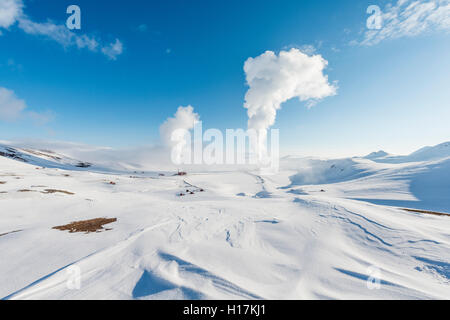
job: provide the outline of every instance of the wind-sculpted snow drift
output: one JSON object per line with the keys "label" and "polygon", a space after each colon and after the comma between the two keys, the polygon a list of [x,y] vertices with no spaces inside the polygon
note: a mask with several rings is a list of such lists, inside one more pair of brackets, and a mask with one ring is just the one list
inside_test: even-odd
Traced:
{"label": "wind-sculpted snow drift", "polygon": [[[48,151],[25,150],[8,145],[1,148],[0,165],[0,297],[7,299],[329,299],[418,298],[447,299],[450,295],[450,217],[404,211],[404,207],[450,212],[448,200],[450,161],[446,155],[418,162],[389,163],[363,158],[332,160],[303,159],[290,157],[282,159],[279,175],[260,177],[257,172],[247,171],[188,172],[187,176],[161,175],[157,172],[107,171],[106,166],[95,163],[90,168],[80,168],[75,165],[86,160],[74,160]],[[78,221],[101,219],[109,222],[101,232],[71,233],[64,228],[52,229]],[[80,272],[81,280],[78,287],[67,285],[74,270]],[[68,193],[44,193],[44,189],[63,190]],[[185,192],[194,189],[202,192]]]}

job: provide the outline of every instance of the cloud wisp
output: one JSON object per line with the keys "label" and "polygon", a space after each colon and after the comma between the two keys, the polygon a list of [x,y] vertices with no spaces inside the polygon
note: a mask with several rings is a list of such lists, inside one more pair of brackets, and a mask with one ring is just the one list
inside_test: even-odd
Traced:
{"label": "cloud wisp", "polygon": [[117,56],[121,55],[123,51],[123,45],[119,39],[115,39],[117,40],[113,43],[112,43],[101,49],[103,54],[104,54],[112,60],[116,60]]}
{"label": "cloud wisp", "polygon": [[41,113],[29,110],[25,101],[17,97],[13,91],[2,87],[0,87],[0,121],[12,122],[20,119],[27,118],[32,120],[39,124],[44,124],[51,120],[52,116],[49,112]]}
{"label": "cloud wisp", "polygon": [[23,6],[23,4],[21,0],[2,0],[0,3],[0,28],[3,28],[7,29],[13,25],[22,14]]}
{"label": "cloud wisp", "polygon": [[23,11],[24,7],[22,0],[2,0],[0,3],[0,28],[8,30],[13,26],[17,24],[18,28],[29,35],[41,36],[54,41],[60,44],[64,47],[75,47],[79,49],[87,49],[93,52],[100,52],[112,60],[116,60],[118,56],[123,53],[123,43],[118,39],[111,43],[104,43],[95,37],[84,34],[78,34],[70,30],[63,24],[57,24],[51,21],[43,22],[36,22],[30,19]]}
{"label": "cloud wisp", "polygon": [[319,100],[336,94],[337,86],[329,83],[328,76],[323,73],[328,63],[321,55],[309,55],[296,48],[292,48],[288,51],[281,51],[278,55],[271,51],[267,51],[256,58],[248,58],[244,65],[247,83],[249,88],[246,94],[244,106],[247,110],[248,118],[248,128],[258,131],[258,150],[254,150],[260,158],[265,151],[263,143],[266,139],[268,130],[275,122],[277,112],[283,103],[293,98],[298,98],[301,102],[306,102],[308,107],[312,107]]}
{"label": "cloud wisp", "polygon": [[364,40],[355,43],[365,46],[370,46],[375,45],[385,40],[392,39],[396,39],[404,37],[412,37],[424,34],[441,31],[446,32],[450,31],[450,0],[398,0],[396,4],[388,4],[380,14],[381,22],[381,28],[367,30],[364,34]]}

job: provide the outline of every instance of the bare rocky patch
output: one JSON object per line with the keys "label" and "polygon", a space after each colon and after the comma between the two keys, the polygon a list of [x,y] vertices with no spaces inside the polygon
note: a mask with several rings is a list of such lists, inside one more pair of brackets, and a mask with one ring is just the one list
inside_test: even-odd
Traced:
{"label": "bare rocky patch", "polygon": [[76,194],[68,191],[55,189],[46,189],[40,193],[47,194],[51,194],[60,193],[69,195],[73,195]]}
{"label": "bare rocky patch", "polygon": [[438,212],[423,210],[414,209],[404,208],[403,210],[410,212],[420,213],[433,215],[442,216],[450,216],[450,214],[446,213]]}
{"label": "bare rocky patch", "polygon": [[82,232],[89,233],[113,230],[111,229],[105,229],[103,226],[117,221],[117,218],[97,218],[88,220],[72,222],[66,225],[53,227],[52,229],[55,229],[63,231],[69,231],[69,233]]}
{"label": "bare rocky patch", "polygon": [[59,160],[63,160],[59,157],[48,153],[54,153],[50,151],[38,151],[27,149],[22,149],[26,152],[37,156],[42,156],[53,159],[54,160],[58,161]]}

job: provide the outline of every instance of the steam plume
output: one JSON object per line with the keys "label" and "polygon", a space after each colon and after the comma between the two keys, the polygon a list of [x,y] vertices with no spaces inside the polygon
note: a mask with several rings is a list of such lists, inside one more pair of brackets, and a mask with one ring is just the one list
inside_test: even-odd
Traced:
{"label": "steam plume", "polygon": [[293,98],[297,98],[301,101],[306,101],[309,108],[319,100],[336,94],[337,87],[328,82],[328,77],[323,72],[328,63],[321,55],[314,55],[310,56],[297,49],[293,48],[288,51],[281,51],[278,56],[273,51],[268,51],[255,58],[248,58],[244,65],[247,83],[249,87],[245,97],[245,107],[248,111],[248,128],[258,131],[258,150],[254,150],[260,157],[265,151],[264,143],[267,135],[267,131],[275,122],[277,110],[281,108],[281,104]]}

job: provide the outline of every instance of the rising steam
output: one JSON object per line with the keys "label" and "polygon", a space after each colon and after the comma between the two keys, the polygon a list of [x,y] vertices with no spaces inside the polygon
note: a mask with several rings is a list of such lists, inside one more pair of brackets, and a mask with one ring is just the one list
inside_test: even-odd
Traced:
{"label": "rising steam", "polygon": [[187,146],[187,135],[189,135],[189,130],[193,129],[195,125],[199,120],[199,114],[195,113],[193,107],[189,105],[190,106],[184,107],[180,106],[174,116],[167,119],[160,127],[160,134],[162,142],[165,146],[172,148],[172,160],[176,163],[181,163],[181,160],[184,155],[189,156],[191,145]]}
{"label": "rising steam", "polygon": [[307,102],[307,106],[311,107],[317,101],[328,96],[335,95],[337,88],[328,82],[328,77],[323,72],[328,63],[321,55],[314,55],[310,56],[297,49],[293,48],[288,51],[281,51],[278,56],[273,51],[268,51],[255,58],[248,58],[244,65],[244,69],[249,89],[246,94],[244,107],[248,109],[248,128],[258,131],[257,153],[261,159],[261,154],[265,152],[265,142],[267,135],[267,131],[275,122],[277,110],[281,108],[281,104],[293,98],[299,98],[300,101]]}

